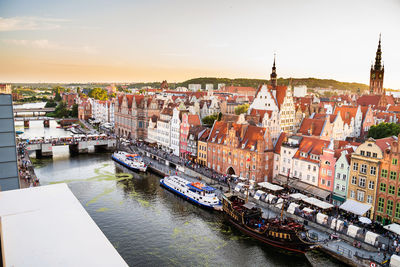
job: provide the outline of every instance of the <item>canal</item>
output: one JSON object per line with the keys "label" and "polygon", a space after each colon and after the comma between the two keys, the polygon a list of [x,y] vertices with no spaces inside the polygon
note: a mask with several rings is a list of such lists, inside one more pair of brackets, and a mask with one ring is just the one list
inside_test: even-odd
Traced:
{"label": "canal", "polygon": [[[159,177],[151,173],[139,174],[120,167],[110,159],[110,154],[87,154],[71,157],[67,147],[54,147],[53,158],[43,159],[32,159],[37,177],[42,185],[66,182],[71,190],[107,237],[130,266],[265,266],[309,266],[305,257],[294,256],[280,253],[240,233],[225,222],[221,214],[204,210],[185,201],[159,186]],[[68,134],[53,124],[47,129],[43,129],[41,122],[33,122],[30,129],[25,129],[25,136],[59,136]]]}

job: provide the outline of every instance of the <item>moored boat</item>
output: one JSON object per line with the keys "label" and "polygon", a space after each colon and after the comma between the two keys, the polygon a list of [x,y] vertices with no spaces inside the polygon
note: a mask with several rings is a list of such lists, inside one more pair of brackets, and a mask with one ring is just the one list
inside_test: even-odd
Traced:
{"label": "moored boat", "polygon": [[137,154],[131,154],[121,151],[117,151],[112,154],[111,158],[118,163],[126,167],[131,170],[137,171],[146,172],[147,169],[147,165],[143,162],[143,160],[141,156]]}
{"label": "moored boat", "polygon": [[262,242],[282,250],[303,254],[317,244],[316,240],[310,236],[308,231],[304,225],[291,219],[273,218],[266,219],[262,215],[262,210],[255,205],[254,203],[248,202],[238,196],[228,193],[222,196],[223,211],[230,223],[247,235],[248,235]]}
{"label": "moored boat", "polygon": [[188,201],[198,205],[205,208],[210,209],[221,210],[221,202],[216,195],[215,188],[211,187],[199,182],[190,182],[185,179],[175,175],[173,176],[168,176],[160,180],[160,185],[164,187],[174,193],[182,197]]}

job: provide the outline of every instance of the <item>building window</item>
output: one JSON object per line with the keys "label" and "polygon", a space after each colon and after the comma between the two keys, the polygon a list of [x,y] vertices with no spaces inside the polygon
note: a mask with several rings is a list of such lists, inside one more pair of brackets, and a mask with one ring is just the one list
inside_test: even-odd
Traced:
{"label": "building window", "polygon": [[327,186],[330,187],[331,181],[329,179],[327,182]]}
{"label": "building window", "polygon": [[363,157],[365,155],[365,151],[361,150],[360,153]]}
{"label": "building window", "polygon": [[383,212],[384,206],[384,198],[379,198],[378,201],[378,207],[377,211],[379,212]]}
{"label": "building window", "polygon": [[398,159],[394,158],[392,160],[392,164],[395,165],[397,165],[398,161]]}
{"label": "building window", "polygon": [[346,189],[346,186],[344,185],[342,185],[341,189],[344,193]]}
{"label": "building window", "polygon": [[381,192],[385,192],[386,190],[386,184],[385,183],[381,183],[380,186],[380,190]]}
{"label": "building window", "polygon": [[322,179],[321,184],[324,185],[325,183],[325,179]]}
{"label": "building window", "polygon": [[347,174],[343,174],[342,180],[345,181],[347,176],[345,175]]}
{"label": "building window", "polygon": [[368,188],[372,190],[374,189],[374,181],[369,181]]}
{"label": "building window", "polygon": [[340,173],[337,173],[337,179],[340,179]]}
{"label": "building window", "polygon": [[336,190],[340,190],[340,185],[338,184],[336,184]]}
{"label": "building window", "polygon": [[355,193],[352,189],[350,192],[350,197],[353,198],[355,197]]}
{"label": "building window", "polygon": [[370,174],[372,175],[376,175],[376,167],[370,167]]}
{"label": "building window", "polygon": [[388,192],[389,194],[394,195],[395,193],[395,186],[389,185]]}
{"label": "building window", "polygon": [[363,191],[359,191],[358,189],[357,194],[357,200],[361,202],[364,202],[364,196],[365,192]]}
{"label": "building window", "polygon": [[387,178],[388,170],[382,169],[381,173],[381,177]]}
{"label": "building window", "polygon": [[400,218],[400,202],[398,202],[397,204],[396,202],[395,216],[396,218]]}
{"label": "building window", "polygon": [[332,176],[332,171],[330,170],[328,170],[327,174],[328,176]]}
{"label": "building window", "polygon": [[353,176],[351,182],[354,186],[355,185],[357,184],[357,180],[356,176]]}
{"label": "building window", "polygon": [[393,206],[393,201],[391,200],[387,200],[387,202],[386,213],[390,216],[392,216]]}
{"label": "building window", "polygon": [[353,163],[353,171],[358,171],[358,163]]}
{"label": "building window", "polygon": [[372,156],[371,155],[371,152],[367,152],[366,155],[368,157]]}
{"label": "building window", "polygon": [[313,170],[315,173],[316,169],[316,166],[313,166]]}
{"label": "building window", "polygon": [[390,179],[395,180],[397,175],[397,172],[393,171],[391,171],[390,174]]}
{"label": "building window", "polygon": [[367,203],[372,204],[372,196],[371,195],[367,195]]}
{"label": "building window", "polygon": [[360,169],[360,173],[366,174],[367,169],[367,165],[363,164],[362,164]]}
{"label": "building window", "polygon": [[373,157],[376,158],[377,158],[377,153],[373,153]]}
{"label": "building window", "polygon": [[359,180],[359,186],[364,188],[365,187],[366,179],[365,177],[360,177]]}

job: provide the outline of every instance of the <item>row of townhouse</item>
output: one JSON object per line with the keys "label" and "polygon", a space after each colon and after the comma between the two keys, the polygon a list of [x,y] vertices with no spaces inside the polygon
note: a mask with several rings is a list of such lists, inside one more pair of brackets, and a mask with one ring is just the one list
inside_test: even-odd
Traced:
{"label": "row of townhouse", "polygon": [[282,133],[274,149],[273,166],[273,181],[280,184],[288,184],[293,187],[311,194],[321,199],[332,202],[337,205],[343,203],[346,199],[348,187],[349,175],[350,156],[359,144],[344,141],[334,140],[329,141],[315,136],[289,135]]}
{"label": "row of townhouse", "polygon": [[105,123],[106,122],[114,124],[115,120],[115,99],[111,100],[98,100],[91,98],[84,98],[82,97],[77,99],[78,109],[78,118],[82,120],[87,120],[91,118],[101,123]]}

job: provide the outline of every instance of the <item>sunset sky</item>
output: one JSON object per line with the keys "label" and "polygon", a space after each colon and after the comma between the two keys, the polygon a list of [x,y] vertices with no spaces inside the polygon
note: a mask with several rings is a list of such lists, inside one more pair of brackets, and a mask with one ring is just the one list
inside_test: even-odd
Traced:
{"label": "sunset sky", "polygon": [[372,1],[367,0],[353,1],[296,0],[288,1],[193,1],[189,0],[173,1],[73,0],[65,1],[43,0],[0,0],[0,82],[81,82],[98,81],[113,82],[152,81],[167,80],[171,82],[206,76],[237,78],[269,78],[274,53],[277,53],[277,71],[279,77],[302,77],[332,78],[340,81],[369,83],[369,68],[374,59],[380,33],[382,33],[382,45],[385,76],[384,87],[400,89],[400,0]]}

